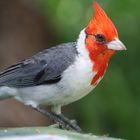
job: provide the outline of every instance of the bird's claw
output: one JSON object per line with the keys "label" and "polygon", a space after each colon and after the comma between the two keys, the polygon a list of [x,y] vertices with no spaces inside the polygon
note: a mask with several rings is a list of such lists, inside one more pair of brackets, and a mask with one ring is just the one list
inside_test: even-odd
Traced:
{"label": "bird's claw", "polygon": [[78,126],[76,121],[75,120],[71,120],[68,122],[67,120],[67,122],[63,120],[58,119],[58,122],[56,122],[59,126],[59,128],[66,130],[77,131],[75,132],[82,133],[82,129]]}
{"label": "bird's claw", "polygon": [[79,132],[77,133],[82,133],[82,132],[81,128],[77,125],[72,125],[74,124],[69,125],[71,124],[65,124],[67,123],[63,124],[65,123],[61,124],[63,123],[58,123],[59,127],[60,128],[65,130],[69,130]]}
{"label": "bird's claw", "polygon": [[78,125],[76,120],[70,120],[70,126],[77,132],[82,133],[82,130]]}
{"label": "bird's claw", "polygon": [[70,123],[77,125],[77,121],[74,119],[69,121],[72,122]]}

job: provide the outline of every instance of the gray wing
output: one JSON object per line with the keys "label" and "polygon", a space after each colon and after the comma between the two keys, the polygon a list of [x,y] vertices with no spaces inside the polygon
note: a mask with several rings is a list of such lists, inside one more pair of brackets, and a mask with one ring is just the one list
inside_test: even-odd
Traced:
{"label": "gray wing", "polygon": [[63,44],[44,50],[45,51],[39,53],[28,59],[26,59],[8,68],[4,71],[0,73],[0,86],[7,86],[20,88],[24,87],[28,87],[43,84],[52,84],[57,82],[61,80],[61,78],[63,71],[65,71],[67,67],[73,63],[77,54],[76,45],[76,43],[74,42],[72,43]]}

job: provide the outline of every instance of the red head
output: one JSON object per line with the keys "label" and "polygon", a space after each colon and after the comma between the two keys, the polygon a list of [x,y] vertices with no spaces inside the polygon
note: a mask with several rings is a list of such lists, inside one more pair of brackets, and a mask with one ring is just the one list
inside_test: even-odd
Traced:
{"label": "red head", "polygon": [[93,85],[96,85],[98,81],[99,78],[102,78],[106,70],[108,63],[109,60],[116,50],[126,50],[125,46],[123,44],[118,38],[118,33],[114,25],[110,19],[103,10],[100,6],[95,0],[93,6],[95,13],[95,14],[93,18],[90,22],[85,31],[86,33],[86,48],[88,49],[89,53],[91,59],[94,63],[93,71],[97,73],[92,82]]}

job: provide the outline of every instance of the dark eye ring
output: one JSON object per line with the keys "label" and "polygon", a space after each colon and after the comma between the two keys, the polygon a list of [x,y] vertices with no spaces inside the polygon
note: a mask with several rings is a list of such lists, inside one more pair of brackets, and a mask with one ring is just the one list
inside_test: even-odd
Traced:
{"label": "dark eye ring", "polygon": [[100,34],[96,34],[95,37],[97,42],[100,43],[105,43],[106,41],[106,39],[104,35]]}

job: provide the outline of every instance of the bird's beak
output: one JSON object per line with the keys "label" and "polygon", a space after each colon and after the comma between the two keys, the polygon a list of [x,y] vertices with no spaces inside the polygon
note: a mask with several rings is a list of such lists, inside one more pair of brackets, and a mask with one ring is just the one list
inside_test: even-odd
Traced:
{"label": "bird's beak", "polygon": [[106,46],[109,48],[107,49],[116,50],[127,50],[127,49],[123,43],[117,38],[114,39],[114,40],[106,44]]}

